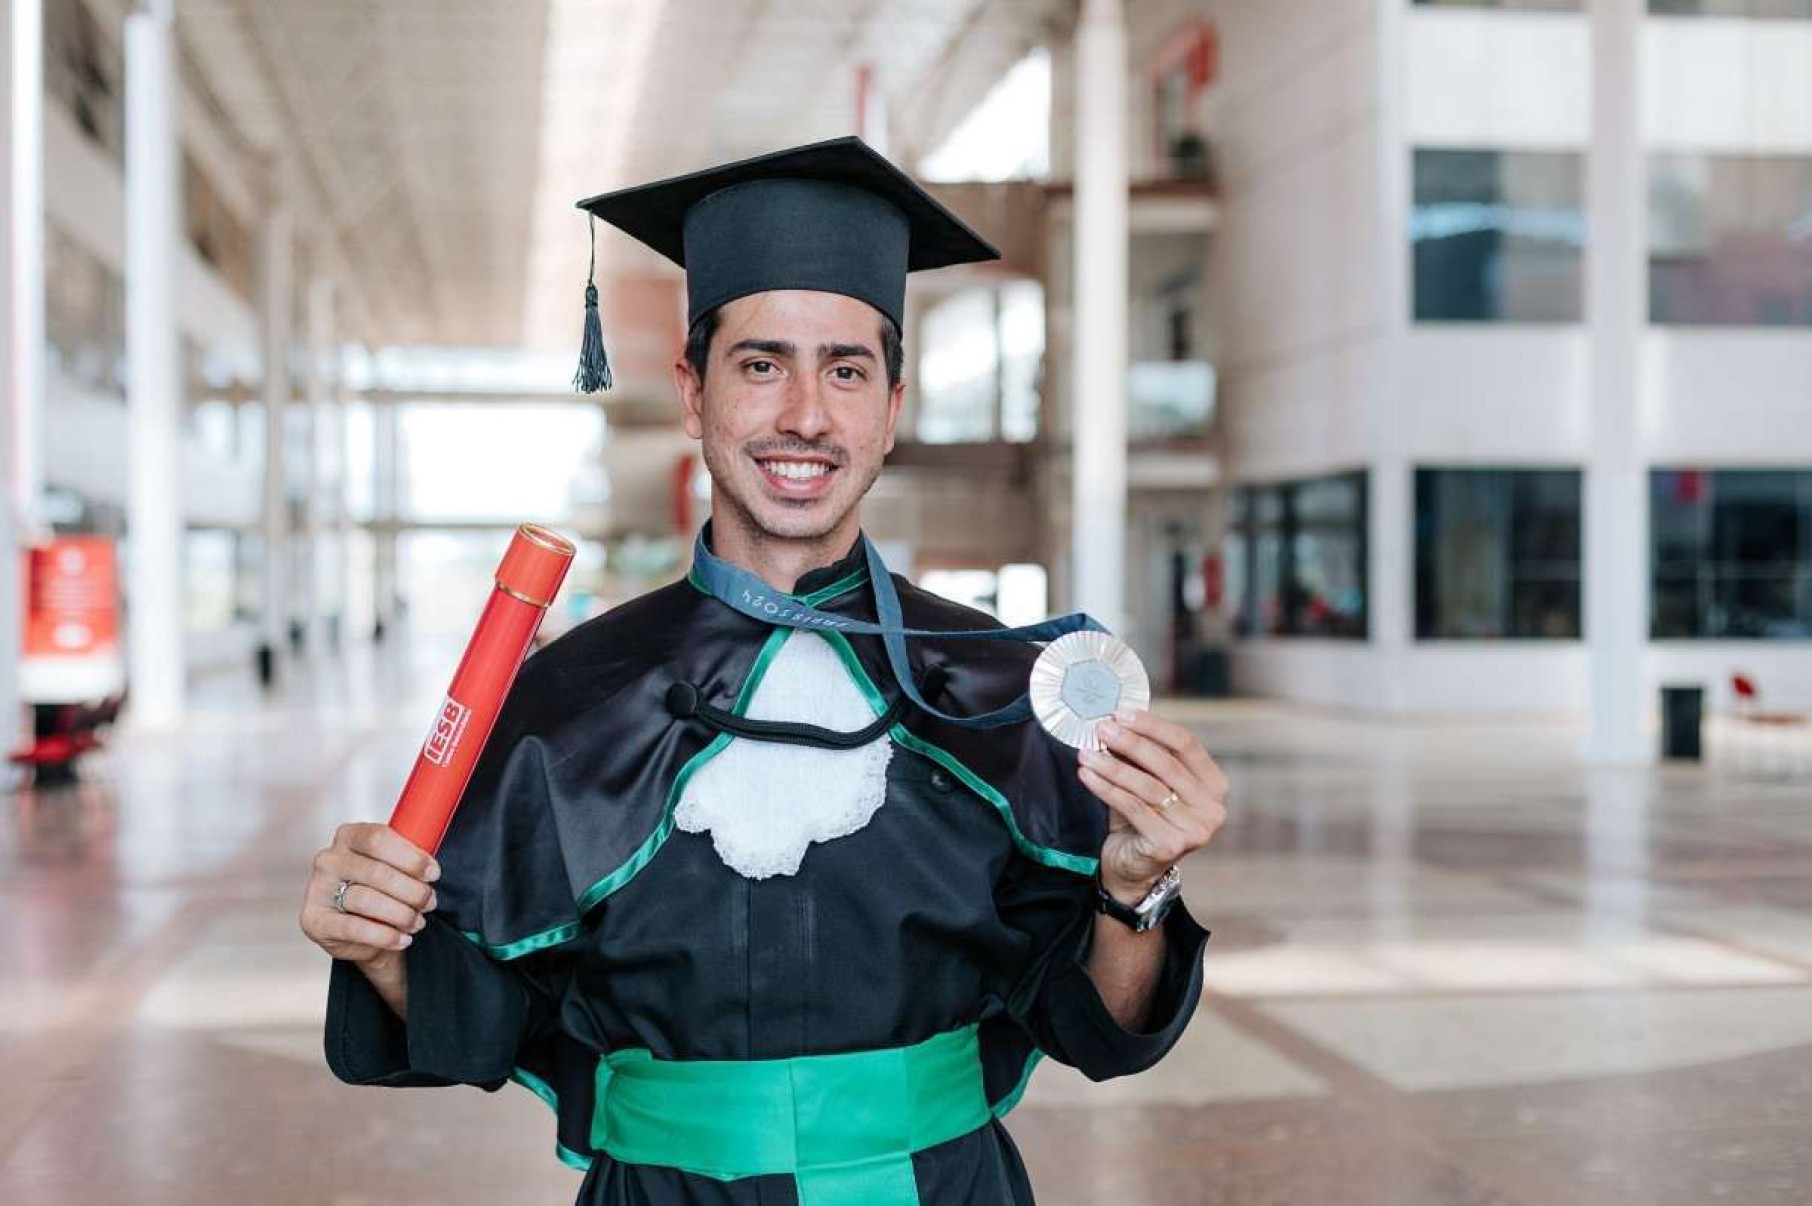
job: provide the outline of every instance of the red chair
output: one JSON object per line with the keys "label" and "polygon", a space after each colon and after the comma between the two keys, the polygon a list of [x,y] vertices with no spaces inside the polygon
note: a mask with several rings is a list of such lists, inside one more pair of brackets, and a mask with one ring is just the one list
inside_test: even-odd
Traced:
{"label": "red chair", "polygon": [[1779,726],[1799,726],[1808,724],[1807,714],[1781,711],[1770,712],[1763,709],[1760,692],[1753,679],[1743,673],[1734,673],[1731,679],[1731,685],[1738,702],[1737,716],[1746,723]]}
{"label": "red chair", "polygon": [[1738,746],[1738,766],[1746,766],[1749,760],[1744,751],[1753,743],[1763,765],[1759,769],[1767,770],[1775,760],[1770,751],[1778,755],[1783,769],[1790,775],[1797,770],[1802,743],[1797,732],[1812,723],[1805,713],[1765,709],[1760,690],[1751,676],[1738,672],[1732,674],[1730,682],[1737,705],[1734,716],[1739,729],[1753,729],[1756,739],[1754,743],[1743,741]]}
{"label": "red chair", "polygon": [[76,759],[102,745],[102,732],[116,721],[124,697],[123,693],[95,704],[39,705],[33,711],[33,732],[30,744],[9,754],[9,762],[30,771],[34,784],[45,786],[76,781]]}

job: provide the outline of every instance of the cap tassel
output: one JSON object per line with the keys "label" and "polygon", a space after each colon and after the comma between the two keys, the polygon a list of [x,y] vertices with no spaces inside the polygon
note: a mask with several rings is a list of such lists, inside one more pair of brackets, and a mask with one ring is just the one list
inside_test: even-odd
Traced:
{"label": "cap tassel", "polygon": [[578,367],[573,380],[573,388],[578,392],[588,394],[609,390],[612,385],[612,373],[602,337],[598,293],[595,283],[595,215],[590,222],[592,245],[591,258],[585,294],[585,314],[581,352]]}

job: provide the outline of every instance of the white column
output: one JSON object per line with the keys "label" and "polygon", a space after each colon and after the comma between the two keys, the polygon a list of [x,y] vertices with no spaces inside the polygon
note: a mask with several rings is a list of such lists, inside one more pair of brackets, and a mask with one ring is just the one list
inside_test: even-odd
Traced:
{"label": "white column", "polygon": [[1405,235],[1411,203],[1409,174],[1411,146],[1404,109],[1404,46],[1409,9],[1401,0],[1377,0],[1378,140],[1378,224],[1372,228],[1382,253],[1376,261],[1378,300],[1382,329],[1379,360],[1382,382],[1371,403],[1367,513],[1368,577],[1367,617],[1373,662],[1371,697],[1362,702],[1387,714],[1404,711],[1405,670],[1413,639],[1413,470],[1403,432],[1404,360],[1411,328],[1411,296]]}
{"label": "white column", "polygon": [[164,727],[180,722],[184,704],[184,646],[182,584],[183,534],[180,476],[182,407],[178,333],[175,318],[174,261],[180,235],[172,30],[174,0],[152,0],[125,19],[126,99],[127,356],[130,460],[128,491],[128,675],[133,723],[141,727]]}
{"label": "white column", "polygon": [[328,474],[325,422],[332,394],[333,288],[331,281],[324,277],[311,280],[306,299],[305,405],[308,418],[306,446],[308,459],[304,477],[303,528],[305,579],[300,588],[308,658],[319,665],[326,655],[326,578],[331,572],[330,560],[323,550]]}
{"label": "white column", "polygon": [[0,146],[4,147],[0,200],[4,229],[0,249],[0,357],[4,362],[4,480],[0,500],[0,749],[14,749],[20,741],[24,717],[19,692],[19,664],[23,643],[21,552],[38,525],[38,503],[42,482],[42,425],[44,349],[43,174],[43,37],[41,0],[5,0],[0,6],[0,73]]}
{"label": "white column", "polygon": [[1589,653],[1590,720],[1584,753],[1590,761],[1602,764],[1642,763],[1655,759],[1647,734],[1649,685],[1643,675],[1649,597],[1647,499],[1639,403],[1647,298],[1645,162],[1640,127],[1639,43],[1644,13],[1643,0],[1591,0],[1593,87],[1592,139],[1587,159],[1588,225],[1585,304],[1590,346],[1591,430],[1584,499],[1584,633]]}
{"label": "white column", "polygon": [[267,214],[263,231],[261,310],[264,371],[262,394],[264,418],[265,467],[262,524],[264,554],[263,569],[262,648],[275,667],[282,665],[287,646],[291,599],[288,592],[289,520],[285,465],[285,416],[291,393],[289,360],[293,337],[293,219],[288,209],[279,203]]}
{"label": "white column", "polygon": [[28,529],[35,526],[43,477],[43,407],[45,354],[43,38],[41,0],[10,0],[8,18],[7,115],[7,173],[4,204],[7,221],[7,382],[10,398],[8,433],[9,500],[16,518]]}
{"label": "white column", "polygon": [[1074,604],[1117,631],[1125,627],[1125,571],[1129,193],[1127,114],[1128,79],[1126,34],[1120,0],[1085,0],[1076,38],[1074,192],[1075,261],[1072,336],[1073,358],[1071,397],[1073,458],[1072,536]]}

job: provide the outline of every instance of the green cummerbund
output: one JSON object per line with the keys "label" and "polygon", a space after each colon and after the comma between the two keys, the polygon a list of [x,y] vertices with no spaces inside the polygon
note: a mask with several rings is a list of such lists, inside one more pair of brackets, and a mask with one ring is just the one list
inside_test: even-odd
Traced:
{"label": "green cummerbund", "polygon": [[801,1206],[914,1206],[918,1203],[911,1154],[968,1134],[990,1121],[974,1025],[908,1047],[758,1061],[660,1061],[645,1050],[614,1051],[599,1061],[592,1145],[620,1162],[670,1167],[721,1180],[776,1174],[795,1176]]}

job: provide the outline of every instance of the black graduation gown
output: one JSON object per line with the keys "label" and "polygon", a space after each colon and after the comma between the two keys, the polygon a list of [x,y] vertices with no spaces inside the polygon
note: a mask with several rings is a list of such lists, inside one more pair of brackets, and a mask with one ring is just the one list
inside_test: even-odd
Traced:
{"label": "black graduation gown", "polygon": [[[354,966],[334,964],[325,1034],[327,1063],[346,1083],[394,1086],[524,1084],[555,1109],[560,1158],[588,1170],[580,1203],[795,1204],[790,1175],[721,1181],[664,1168],[620,1163],[590,1147],[594,1071],[600,1052],[643,1047],[660,1060],[760,1060],[904,1046],[977,1022],[992,1123],[912,1157],[921,1202],[944,1204],[1031,1203],[1033,1192],[1002,1123],[1040,1055],[1056,1059],[1097,1080],[1143,1071],[1173,1046],[1199,1001],[1204,930],[1179,905],[1165,923],[1166,962],[1147,1033],[1125,1031],[1108,1012],[1083,968],[1094,918],[1092,879],[1106,812],[1076,781],[1074,753],[1030,723],[980,732],[936,723],[913,711],[894,730],[886,802],[858,833],[810,846],[798,874],[751,881],[723,865],[708,836],[675,829],[671,816],[686,774],[729,741],[697,720],[675,720],[662,701],[674,680],[695,682],[708,701],[739,712],[784,633],[742,616],[687,581],[653,592],[578,627],[525,662],[441,850],[440,906],[407,952],[408,1023],[391,1014]],[[985,710],[1022,692],[1036,650],[1015,642],[913,642],[914,671],[940,664],[948,676],[937,705],[958,715]],[[795,594],[829,611],[874,617],[859,547],[848,558],[802,577]],[[878,715],[897,696],[877,639],[831,635]],[[944,630],[988,626],[992,620],[895,579],[909,626]]]}

